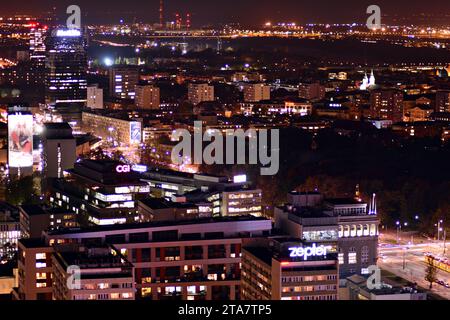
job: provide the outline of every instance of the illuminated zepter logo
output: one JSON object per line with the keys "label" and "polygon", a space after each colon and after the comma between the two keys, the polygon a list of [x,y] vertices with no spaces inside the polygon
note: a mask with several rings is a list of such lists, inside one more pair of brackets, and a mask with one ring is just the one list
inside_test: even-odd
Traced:
{"label": "illuminated zepter logo", "polygon": [[324,256],[323,257],[327,255],[327,251],[331,250],[333,248],[330,246],[316,246],[316,244],[314,244],[310,247],[291,247],[287,249],[290,251],[290,257],[293,258],[302,258],[306,261],[309,257],[322,256]]}

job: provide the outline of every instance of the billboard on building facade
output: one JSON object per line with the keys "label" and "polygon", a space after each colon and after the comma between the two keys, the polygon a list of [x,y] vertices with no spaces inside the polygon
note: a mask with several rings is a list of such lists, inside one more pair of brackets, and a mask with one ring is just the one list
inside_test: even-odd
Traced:
{"label": "billboard on building facade", "polygon": [[25,114],[17,113],[8,115],[8,161],[9,167],[17,168],[33,167],[33,116],[30,114]]}

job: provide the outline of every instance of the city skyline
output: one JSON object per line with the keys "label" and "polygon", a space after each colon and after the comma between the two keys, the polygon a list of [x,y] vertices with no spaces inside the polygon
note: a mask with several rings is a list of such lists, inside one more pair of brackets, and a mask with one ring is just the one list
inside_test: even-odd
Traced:
{"label": "city skyline", "polygon": [[[221,308],[232,308],[230,316],[277,315],[271,301],[295,300],[301,308],[310,301],[359,300],[450,300],[450,258],[447,241],[450,224],[450,19],[450,4],[432,0],[427,2],[289,1],[145,1],[49,1],[3,5],[0,20],[0,300],[114,300],[169,301],[168,314],[207,316],[215,319]],[[203,307],[212,301],[220,308]],[[264,304],[247,304],[253,300]]]}
{"label": "city skyline", "polygon": [[[200,26],[208,24],[233,23],[240,23],[244,25],[260,25],[268,21],[279,22],[314,23],[363,23],[367,20],[366,8],[374,3],[370,1],[345,0],[341,1],[304,1],[284,0],[280,2],[248,0],[242,1],[231,1],[221,4],[214,1],[199,0],[189,3],[178,0],[164,0],[164,20],[169,21],[174,20],[176,12],[182,14],[191,13],[194,26]],[[122,19],[128,23],[135,21],[152,22],[159,22],[159,1],[155,0],[145,2],[134,0],[129,1],[125,4],[120,1],[98,1],[94,2],[81,0],[75,3],[81,7],[83,17],[87,23],[116,23]],[[379,0],[375,4],[380,6],[387,23],[392,23],[402,19],[410,18],[413,14],[422,24],[427,21],[436,22],[427,15],[437,15],[441,18],[450,16],[450,5],[449,1],[435,0],[425,2],[393,1]],[[2,11],[3,15],[21,14],[44,15],[55,7],[57,16],[64,16],[66,7],[74,3],[67,0],[59,1],[46,0],[42,1],[22,4],[20,10],[12,3],[2,4]]]}

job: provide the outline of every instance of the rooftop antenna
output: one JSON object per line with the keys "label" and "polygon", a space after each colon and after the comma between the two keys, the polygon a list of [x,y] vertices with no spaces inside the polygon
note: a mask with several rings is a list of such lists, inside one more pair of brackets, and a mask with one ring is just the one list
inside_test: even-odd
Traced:
{"label": "rooftop antenna", "polygon": [[160,0],[159,14],[159,18],[160,26],[163,27],[164,21],[164,1],[162,0]]}
{"label": "rooftop antenna", "polygon": [[369,207],[369,215],[377,215],[377,209],[376,198],[376,194],[374,193],[371,200]]}

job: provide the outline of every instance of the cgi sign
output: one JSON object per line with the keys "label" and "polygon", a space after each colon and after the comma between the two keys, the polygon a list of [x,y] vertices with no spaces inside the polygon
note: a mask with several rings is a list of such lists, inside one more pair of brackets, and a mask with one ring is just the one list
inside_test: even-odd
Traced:
{"label": "cgi sign", "polygon": [[116,168],[116,172],[119,173],[129,173],[131,172],[131,168],[130,165],[118,165]]}
{"label": "cgi sign", "polygon": [[316,246],[316,244],[314,244],[310,247],[291,247],[287,249],[290,251],[290,257],[293,258],[302,258],[302,256],[305,261],[309,258],[307,257],[322,256],[326,256],[327,254],[327,250],[331,250],[331,246]]}

